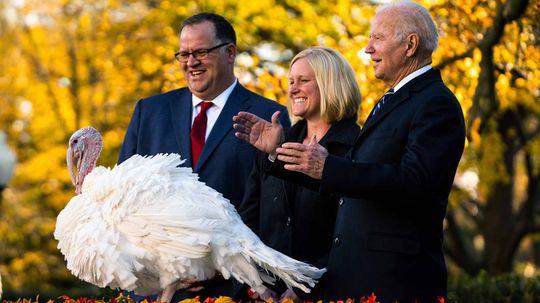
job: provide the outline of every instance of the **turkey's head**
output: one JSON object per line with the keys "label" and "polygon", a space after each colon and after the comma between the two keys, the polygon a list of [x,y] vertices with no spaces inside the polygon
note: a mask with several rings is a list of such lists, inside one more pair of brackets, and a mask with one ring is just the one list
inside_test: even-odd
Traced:
{"label": "turkey's head", "polygon": [[[102,148],[102,138],[99,132],[94,127],[88,127],[77,130],[69,140],[69,146],[67,152],[67,162],[72,182],[75,186],[77,195],[81,193],[82,185],[87,174],[89,174],[94,168]],[[74,166],[76,160],[76,173]]]}

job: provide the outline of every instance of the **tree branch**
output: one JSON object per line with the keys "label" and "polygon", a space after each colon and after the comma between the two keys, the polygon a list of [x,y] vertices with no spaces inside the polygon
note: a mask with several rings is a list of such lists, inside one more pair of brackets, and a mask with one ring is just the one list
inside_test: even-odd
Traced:
{"label": "tree branch", "polygon": [[463,59],[472,57],[474,49],[476,48],[476,45],[464,52],[460,54],[454,55],[456,56],[450,57],[445,59],[435,66],[433,67],[438,69],[442,69],[447,65],[451,64],[455,62]]}

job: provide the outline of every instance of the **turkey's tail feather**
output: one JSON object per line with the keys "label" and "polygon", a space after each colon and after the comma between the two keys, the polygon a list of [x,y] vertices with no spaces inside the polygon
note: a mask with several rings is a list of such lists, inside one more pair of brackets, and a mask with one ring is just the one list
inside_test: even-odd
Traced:
{"label": "turkey's tail feather", "polygon": [[[248,249],[244,252],[247,255],[264,270],[273,274],[283,280],[289,288],[296,287],[307,293],[315,286],[316,280],[320,278],[326,271],[326,269],[320,269],[309,264],[296,260],[281,253],[269,247],[260,245],[256,245],[253,249]],[[305,286],[309,284],[309,288]]]}
{"label": "turkey's tail feather", "polygon": [[[214,261],[222,274],[227,280],[231,275],[240,282],[248,284],[252,289],[260,294],[266,290],[263,281],[273,285],[276,277],[282,279],[289,288],[295,287],[307,293],[315,286],[316,280],[320,278],[327,269],[321,269],[300,261],[294,259],[263,244],[246,226],[246,233],[250,234],[254,238],[242,241],[243,246],[241,253],[234,254],[224,251],[221,255],[220,248],[213,248],[214,257]],[[257,270],[255,264],[259,266],[261,270]]]}

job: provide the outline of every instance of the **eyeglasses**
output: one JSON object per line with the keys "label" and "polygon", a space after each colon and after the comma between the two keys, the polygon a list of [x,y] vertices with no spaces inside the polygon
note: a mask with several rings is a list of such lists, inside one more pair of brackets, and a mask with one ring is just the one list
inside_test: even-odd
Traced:
{"label": "eyeglasses", "polygon": [[210,48],[206,49],[201,49],[195,50],[192,52],[185,52],[187,51],[179,52],[175,53],[175,58],[181,63],[185,63],[189,60],[189,56],[191,55],[196,59],[200,60],[206,58],[209,54],[212,51],[219,48],[224,46],[230,44],[230,42],[226,42]]}

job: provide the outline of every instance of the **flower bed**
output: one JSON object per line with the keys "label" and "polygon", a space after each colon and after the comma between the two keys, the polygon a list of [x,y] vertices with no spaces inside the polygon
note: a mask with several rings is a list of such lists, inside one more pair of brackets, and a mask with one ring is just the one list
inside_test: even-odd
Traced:
{"label": "flower bed", "polygon": [[[55,300],[48,300],[47,303],[135,303],[137,302],[128,297],[124,297],[121,293],[119,296],[108,300],[87,298],[84,297],[80,298],[72,298],[66,295],[62,295]],[[201,299],[198,295],[197,297],[183,300],[177,303],[242,303],[240,302],[236,302],[229,297],[221,296],[217,298],[207,298],[201,301]],[[13,301],[3,300],[2,303],[39,303],[39,295],[35,300],[31,299],[20,299]],[[376,294],[372,294],[368,297],[362,297],[358,303],[380,303],[376,299]],[[355,303],[355,299],[348,299],[346,300],[331,301],[328,303]],[[272,298],[266,301],[255,300],[250,303],[273,303]],[[149,299],[145,299],[139,303],[157,303],[159,302]],[[287,298],[280,303],[297,303],[291,299]],[[305,301],[301,303],[324,303],[320,300],[316,302]],[[440,297],[438,299],[439,303],[445,303],[444,298]]]}

